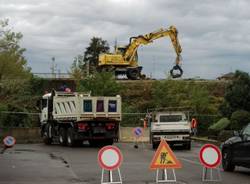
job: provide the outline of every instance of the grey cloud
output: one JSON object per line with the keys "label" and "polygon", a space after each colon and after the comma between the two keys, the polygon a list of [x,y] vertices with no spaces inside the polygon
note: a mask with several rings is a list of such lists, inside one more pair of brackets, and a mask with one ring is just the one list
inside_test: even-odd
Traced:
{"label": "grey cloud", "polygon": [[[186,1],[180,0],[142,0],[138,1],[128,0],[108,0],[104,1],[98,0],[87,1],[79,0],[71,0],[65,1],[55,0],[51,1],[45,0],[41,1],[35,0],[2,0],[0,3],[0,19],[9,17],[11,26],[14,30],[22,32],[24,36],[22,43],[23,47],[27,48],[26,55],[29,61],[29,64],[35,72],[49,72],[49,66],[52,56],[56,56],[56,62],[62,71],[67,71],[74,57],[79,53],[83,53],[85,48],[88,44],[91,37],[97,36],[107,40],[112,48],[116,38],[120,45],[127,44],[129,40],[129,37],[147,33],[158,29],[162,27],[166,28],[171,25],[175,25],[179,31],[180,42],[183,48],[183,66],[186,70],[184,74],[186,77],[199,76],[206,78],[214,78],[222,73],[228,72],[232,69],[241,69],[246,71],[250,70],[248,62],[250,47],[250,14],[248,10],[250,3],[246,0],[220,0],[216,1],[204,0],[203,1],[193,0]],[[175,54],[168,37],[162,39],[156,40],[154,44],[139,48],[140,63],[144,66],[144,72],[150,75],[153,65],[155,68],[155,76],[162,78],[165,77],[165,73],[173,64]]]}

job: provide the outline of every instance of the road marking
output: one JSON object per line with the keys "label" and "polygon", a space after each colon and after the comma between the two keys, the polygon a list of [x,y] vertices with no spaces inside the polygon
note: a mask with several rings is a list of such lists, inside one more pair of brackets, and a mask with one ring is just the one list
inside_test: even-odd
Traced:
{"label": "road marking", "polygon": [[200,163],[196,161],[191,160],[183,158],[178,158],[181,160],[191,163],[196,165],[200,165]]}

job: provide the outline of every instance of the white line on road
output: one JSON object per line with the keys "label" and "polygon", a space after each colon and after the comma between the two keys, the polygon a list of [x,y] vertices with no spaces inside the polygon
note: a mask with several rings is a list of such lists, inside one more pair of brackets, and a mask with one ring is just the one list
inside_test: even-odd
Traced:
{"label": "white line on road", "polygon": [[196,165],[201,165],[199,162],[187,159],[183,158],[180,158],[180,160],[182,160]]}

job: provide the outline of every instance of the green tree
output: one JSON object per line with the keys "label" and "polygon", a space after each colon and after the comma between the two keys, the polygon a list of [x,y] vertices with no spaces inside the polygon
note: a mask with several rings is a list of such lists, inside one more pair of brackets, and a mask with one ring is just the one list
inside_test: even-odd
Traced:
{"label": "green tree", "polygon": [[0,125],[5,127],[10,126],[24,126],[29,125],[30,121],[28,115],[22,115],[3,113],[3,111],[18,111],[27,112],[30,107],[30,104],[34,103],[33,99],[30,95],[30,79],[32,76],[30,69],[27,65],[27,61],[24,56],[25,49],[20,46],[20,42],[23,36],[20,32],[17,33],[12,31],[8,26],[8,20],[0,20],[0,108]]}
{"label": "green tree", "polygon": [[109,96],[118,95],[121,89],[121,85],[120,84],[116,82],[115,78],[112,73],[106,72],[102,72],[100,73],[96,73],[93,75],[88,77],[81,81],[79,88],[78,86],[78,91],[91,91],[91,94],[94,96]]}
{"label": "green tree", "polygon": [[27,67],[27,62],[23,54],[25,50],[25,49],[20,47],[20,42],[23,36],[20,32],[17,33],[8,28],[8,20],[0,20],[0,81],[6,79],[10,79],[27,78],[31,76],[29,67]]}
{"label": "green tree", "polygon": [[84,54],[83,55],[79,54],[79,55],[75,57],[69,73],[70,73],[72,77],[78,80],[78,79],[82,79],[89,75],[90,73],[91,75],[93,74],[97,71],[99,54],[109,52],[109,46],[107,41],[97,37],[92,37],[94,38],[91,38],[89,45],[85,50]]}
{"label": "green tree", "polygon": [[89,67],[88,69],[90,74],[92,74],[95,72],[98,65],[98,62],[99,54],[104,53],[110,52],[109,51],[109,46],[107,41],[106,40],[102,40],[102,38],[94,37],[93,37],[90,42],[88,47],[86,49],[84,53],[83,65],[81,66],[82,70],[85,65],[85,67]]}
{"label": "green tree", "polygon": [[242,110],[238,110],[234,112],[233,111],[231,118],[231,123],[230,125],[231,129],[238,130],[242,129],[242,128],[250,122],[250,113],[248,111]]}
{"label": "green tree", "polygon": [[250,79],[249,74],[241,71],[236,71],[235,76],[234,74],[234,79],[231,84],[230,83],[226,89],[224,98],[225,100],[221,107],[220,108],[220,112],[225,116],[230,117],[232,113],[238,110],[245,110],[249,112],[250,110],[250,92],[249,94],[250,88]]}

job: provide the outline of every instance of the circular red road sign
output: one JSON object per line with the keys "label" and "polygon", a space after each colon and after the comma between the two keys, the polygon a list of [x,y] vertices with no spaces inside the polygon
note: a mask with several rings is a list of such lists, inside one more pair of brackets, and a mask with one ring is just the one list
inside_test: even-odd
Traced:
{"label": "circular red road sign", "polygon": [[205,166],[203,167],[210,168],[215,168],[219,166],[221,162],[221,157],[222,159],[221,153],[218,147],[212,144],[205,144],[200,150],[199,157],[201,164]]}
{"label": "circular red road sign", "polygon": [[6,136],[3,140],[4,145],[9,148],[14,146],[16,142],[16,139],[14,137],[10,136]]}
{"label": "circular red road sign", "polygon": [[114,146],[106,146],[102,148],[101,149],[98,153],[98,162],[101,168],[108,170],[112,170],[116,169],[120,166],[123,159],[121,151],[116,147]]}

